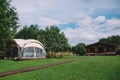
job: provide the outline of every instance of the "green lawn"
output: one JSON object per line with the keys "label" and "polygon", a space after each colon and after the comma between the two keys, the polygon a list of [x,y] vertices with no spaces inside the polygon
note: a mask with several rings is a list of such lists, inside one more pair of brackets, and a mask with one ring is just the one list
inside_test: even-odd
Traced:
{"label": "green lawn", "polygon": [[81,60],[74,62],[66,64],[58,65],[53,67],[45,68],[47,69],[33,71],[19,74],[6,77],[2,78],[0,78],[0,80],[120,80],[120,56],[107,56],[99,57],[93,56],[95,57],[88,57],[88,59]]}
{"label": "green lawn", "polygon": [[6,60],[2,60],[1,58],[0,63],[0,72],[2,72],[12,70],[25,68],[30,67],[42,65],[47,64],[58,62],[67,60],[65,59],[46,59],[32,60],[24,60],[20,61]]}

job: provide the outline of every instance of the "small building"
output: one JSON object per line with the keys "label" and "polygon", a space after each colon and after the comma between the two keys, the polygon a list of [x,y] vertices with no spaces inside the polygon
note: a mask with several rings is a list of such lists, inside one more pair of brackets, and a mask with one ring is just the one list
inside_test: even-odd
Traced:
{"label": "small building", "polygon": [[94,43],[86,46],[86,51],[87,49],[86,55],[116,55],[116,52],[117,46],[118,45],[105,43],[99,42],[95,43]]}
{"label": "small building", "polygon": [[5,57],[9,59],[32,59],[41,58],[45,58],[46,57],[46,53],[44,47],[42,43],[36,40],[32,39],[26,39],[28,40],[22,39],[14,39],[8,43],[7,50]]}

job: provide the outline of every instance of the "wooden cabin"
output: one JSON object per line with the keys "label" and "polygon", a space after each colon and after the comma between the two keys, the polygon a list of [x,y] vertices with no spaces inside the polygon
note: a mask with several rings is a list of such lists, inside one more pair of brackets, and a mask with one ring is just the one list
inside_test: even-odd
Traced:
{"label": "wooden cabin", "polygon": [[116,55],[116,53],[117,45],[113,44],[104,43],[100,42],[96,42],[98,43],[94,43],[86,46],[86,51],[87,49],[86,55],[95,55],[99,56],[100,55]]}

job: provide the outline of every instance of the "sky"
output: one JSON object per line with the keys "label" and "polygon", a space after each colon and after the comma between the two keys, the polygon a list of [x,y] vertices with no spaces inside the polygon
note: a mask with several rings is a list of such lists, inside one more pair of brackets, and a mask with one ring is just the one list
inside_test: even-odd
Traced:
{"label": "sky", "polygon": [[68,38],[69,42],[71,45],[75,45],[79,43],[91,44],[92,43],[99,41],[99,39],[114,35],[120,35],[120,0],[12,0],[11,4],[16,8],[19,16],[19,22],[21,26],[35,24],[39,25],[40,30],[41,29],[43,29],[47,26],[55,25],[58,26],[62,33],[63,32],[64,32],[66,37]]}

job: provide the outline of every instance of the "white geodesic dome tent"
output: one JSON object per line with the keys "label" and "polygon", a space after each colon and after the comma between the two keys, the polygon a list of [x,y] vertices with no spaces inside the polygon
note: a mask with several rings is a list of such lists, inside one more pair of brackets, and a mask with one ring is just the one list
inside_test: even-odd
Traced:
{"label": "white geodesic dome tent", "polygon": [[8,48],[6,56],[8,58],[12,58],[16,59],[20,58],[21,59],[30,59],[41,58],[45,58],[46,57],[46,53],[44,47],[42,43],[36,40],[32,39],[26,39],[28,40],[22,39],[12,39],[14,40],[10,41],[9,45],[8,43]]}

